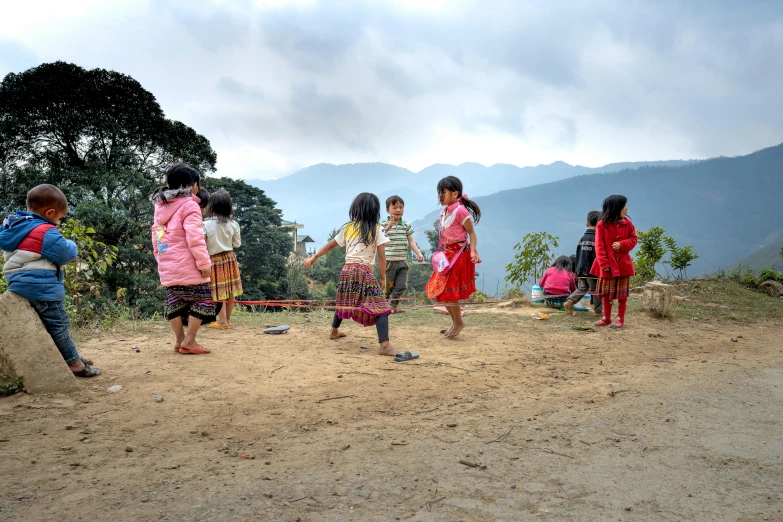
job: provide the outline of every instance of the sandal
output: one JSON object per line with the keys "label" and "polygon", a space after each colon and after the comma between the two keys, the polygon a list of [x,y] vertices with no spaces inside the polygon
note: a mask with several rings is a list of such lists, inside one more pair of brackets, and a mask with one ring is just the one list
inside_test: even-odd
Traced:
{"label": "sandal", "polygon": [[600,320],[595,322],[591,325],[598,327],[605,326],[609,326],[607,325],[611,324],[604,319],[602,319]]}
{"label": "sandal", "polygon": [[182,347],[179,348],[179,353],[186,354],[201,355],[210,353],[211,351],[201,345],[197,345],[196,347],[190,349]]}
{"label": "sandal", "polygon": [[225,330],[229,329],[230,325],[227,325],[223,326],[216,322],[212,322],[207,325],[207,328],[223,330]]}
{"label": "sandal", "polygon": [[406,351],[401,353],[396,354],[393,359],[396,362],[403,362],[408,361],[419,358],[419,353],[411,353],[410,351]]}
{"label": "sandal", "polygon": [[89,378],[98,376],[101,374],[101,370],[99,368],[95,368],[89,365],[90,364],[85,364],[83,369],[77,372],[72,372],[74,376],[78,377]]}
{"label": "sandal", "polygon": [[93,361],[88,359],[84,357],[80,357],[80,361],[81,360],[83,364],[88,365],[92,365],[94,364]]}

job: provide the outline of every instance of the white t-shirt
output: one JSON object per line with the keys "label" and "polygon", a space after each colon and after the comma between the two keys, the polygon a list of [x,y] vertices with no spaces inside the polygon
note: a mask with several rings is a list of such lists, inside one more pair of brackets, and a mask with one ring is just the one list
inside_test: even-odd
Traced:
{"label": "white t-shirt", "polygon": [[377,246],[384,245],[390,241],[386,233],[380,225],[377,225],[376,232],[376,239],[375,244],[365,245],[361,242],[360,232],[360,223],[352,222],[343,226],[334,239],[340,247],[345,246],[346,250],[346,258],[345,263],[362,263],[370,265],[374,265],[377,251]]}

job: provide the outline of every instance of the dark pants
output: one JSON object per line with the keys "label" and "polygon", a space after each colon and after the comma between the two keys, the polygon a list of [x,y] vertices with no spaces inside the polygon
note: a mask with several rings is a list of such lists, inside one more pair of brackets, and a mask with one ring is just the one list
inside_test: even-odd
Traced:
{"label": "dark pants", "polygon": [[591,304],[596,312],[602,310],[602,302],[601,298],[595,296],[595,294],[597,279],[593,277],[579,277],[577,283],[577,290],[570,295],[568,300],[571,300],[576,305],[589,291],[591,298]]}
{"label": "dark pants", "polygon": [[[388,315],[377,316],[375,324],[378,336],[379,343],[389,340],[389,324]],[[342,322],[342,319],[338,317],[337,312],[334,313],[332,324],[332,328],[339,328]]]}
{"label": "dark pants", "polygon": [[30,304],[39,316],[45,328],[52,338],[54,342],[67,364],[71,364],[80,358],[79,354],[69,332],[70,320],[62,302],[40,301],[30,301]]}
{"label": "dark pants", "polygon": [[400,260],[398,261],[391,261],[387,262],[386,273],[387,287],[385,291],[386,300],[390,300],[390,304],[392,308],[396,308],[407,287],[407,283],[409,267],[406,260]]}

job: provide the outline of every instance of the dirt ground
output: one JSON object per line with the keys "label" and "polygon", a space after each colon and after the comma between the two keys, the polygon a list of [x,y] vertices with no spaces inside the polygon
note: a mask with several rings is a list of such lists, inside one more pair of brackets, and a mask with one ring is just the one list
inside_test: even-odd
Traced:
{"label": "dirt ground", "polygon": [[[166,323],[130,323],[113,331],[79,335],[80,350],[105,370],[100,378],[82,381],[83,392],[69,396],[13,396],[0,401],[0,521],[142,520],[201,521],[282,520],[286,521],[439,520],[732,521],[783,520],[783,341],[783,314],[746,323],[687,318],[662,321],[632,310],[625,330],[574,331],[572,325],[590,325],[587,312],[574,319],[558,313],[545,322],[531,319],[536,307],[475,310],[466,316],[467,328],[456,341],[444,340],[438,332],[448,320],[426,309],[391,317],[392,342],[422,355],[415,361],[401,364],[375,354],[375,330],[345,323],[346,339],[328,341],[328,314],[238,314],[230,331],[203,330],[202,341],[214,351],[209,357],[173,354]],[[281,336],[261,335],[262,327],[280,322],[292,324],[290,332]],[[106,391],[112,384],[124,387],[117,394]]]}

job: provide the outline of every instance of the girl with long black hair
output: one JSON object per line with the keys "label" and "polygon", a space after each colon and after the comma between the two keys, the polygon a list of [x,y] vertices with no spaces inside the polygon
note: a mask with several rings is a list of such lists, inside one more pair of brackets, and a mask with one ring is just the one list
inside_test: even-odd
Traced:
{"label": "girl with long black hair", "polygon": [[[386,285],[386,269],[385,244],[390,241],[380,225],[380,202],[373,193],[360,193],[352,202],[349,212],[350,221],[342,226],[338,234],[315,254],[304,262],[304,267],[310,269],[318,259],[338,246],[344,246],[346,250],[345,264],[341,271],[336,298],[336,309],[329,338],[335,340],[346,336],[339,329],[344,319],[352,319],[364,326],[376,325],[379,343],[379,354],[393,356],[397,353],[389,341],[388,316],[391,312],[390,306],[384,295],[383,289]],[[377,253],[380,284],[372,272]]]}

